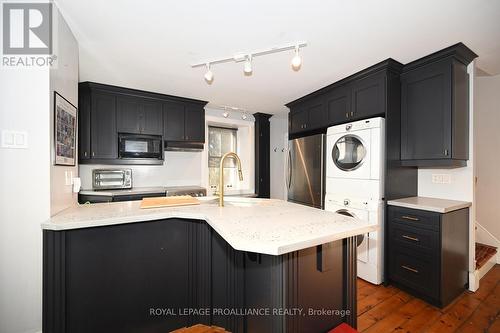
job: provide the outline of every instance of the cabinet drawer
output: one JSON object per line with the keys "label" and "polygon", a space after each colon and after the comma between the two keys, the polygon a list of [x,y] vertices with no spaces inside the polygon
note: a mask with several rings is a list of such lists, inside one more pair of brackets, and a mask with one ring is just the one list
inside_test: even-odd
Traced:
{"label": "cabinet drawer", "polygon": [[439,232],[421,228],[416,228],[405,223],[398,222],[390,220],[389,225],[389,234],[390,242],[396,246],[402,246],[414,251],[422,251],[431,254],[439,253]]}
{"label": "cabinet drawer", "polygon": [[436,259],[431,259],[434,257],[421,255],[415,256],[401,248],[396,247],[392,249],[392,253],[390,259],[389,275],[391,279],[430,297],[438,299],[439,290],[439,271]]}
{"label": "cabinet drawer", "polygon": [[389,220],[392,222],[398,222],[406,224],[409,226],[417,228],[423,228],[432,230],[439,231],[440,227],[440,214],[432,212],[406,208],[393,206],[389,206]]}

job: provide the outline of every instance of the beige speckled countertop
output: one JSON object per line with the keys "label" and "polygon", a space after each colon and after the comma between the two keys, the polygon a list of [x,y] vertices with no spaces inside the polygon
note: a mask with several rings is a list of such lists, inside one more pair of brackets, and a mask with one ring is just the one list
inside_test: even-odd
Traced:
{"label": "beige speckled countertop", "polygon": [[443,199],[426,197],[408,197],[410,198],[405,198],[393,200],[388,201],[388,205],[422,210],[435,212],[440,213],[446,213],[465,208],[472,206],[471,202],[460,201]]}
{"label": "beige speckled countertop", "polygon": [[48,230],[65,230],[158,220],[165,220],[169,218],[179,218],[204,220],[236,250],[275,255],[279,255],[298,250],[377,230],[378,226],[357,219],[326,211],[280,200],[234,197],[225,198],[226,206],[219,208],[217,198],[211,197],[200,198],[201,205],[147,209],[140,209],[140,201],[134,201],[81,205],[66,209],[42,224],[42,228]]}

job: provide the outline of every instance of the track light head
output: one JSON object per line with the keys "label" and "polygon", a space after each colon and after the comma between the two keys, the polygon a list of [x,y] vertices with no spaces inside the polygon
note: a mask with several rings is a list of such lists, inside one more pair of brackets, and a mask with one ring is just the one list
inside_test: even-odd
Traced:
{"label": "track light head", "polygon": [[207,71],[204,76],[205,81],[209,84],[211,84],[213,81],[214,77],[213,73],[210,68],[210,63],[207,63],[206,65]]}
{"label": "track light head", "polygon": [[292,57],[291,65],[293,70],[298,71],[301,67],[302,63],[302,59],[300,55],[299,54],[299,48],[298,44],[295,48],[295,54],[293,58]]}
{"label": "track light head", "polygon": [[247,55],[246,58],[244,65],[244,74],[248,76],[252,74],[253,70],[252,65],[252,55]]}

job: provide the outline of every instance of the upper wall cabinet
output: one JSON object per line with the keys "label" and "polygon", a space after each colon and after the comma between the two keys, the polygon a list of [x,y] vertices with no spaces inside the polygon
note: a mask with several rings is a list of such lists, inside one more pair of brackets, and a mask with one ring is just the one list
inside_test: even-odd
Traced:
{"label": "upper wall cabinet", "polygon": [[118,155],[118,133],[157,135],[162,136],[167,147],[170,141],[181,141],[189,148],[193,147],[202,148],[205,140],[204,129],[204,107],[207,102],[190,99],[88,82],[84,82],[79,84],[79,118],[78,122],[79,144],[79,163],[96,164],[157,164],[163,162],[157,160],[149,162],[145,160],[141,161],[119,160]]}
{"label": "upper wall cabinet", "polygon": [[464,45],[460,43],[453,46],[413,62],[405,66],[401,78],[401,156],[402,164],[407,166],[448,167],[465,166],[469,155],[469,92],[467,66],[477,55]]}
{"label": "upper wall cabinet", "polygon": [[[399,86],[388,85],[388,81],[392,81],[394,76],[398,78],[402,65],[391,58],[353,75],[292,102],[286,105],[290,108],[289,121],[289,134],[294,137],[307,135],[319,130],[323,130],[330,126],[363,119],[386,115],[388,107],[387,100],[396,98],[399,106]],[[390,91],[389,87],[395,87]]]}
{"label": "upper wall cabinet", "polygon": [[183,149],[186,150],[201,150],[205,141],[205,121],[204,104],[194,103],[165,102],[163,105],[164,121],[164,137],[166,149],[171,150]]}
{"label": "upper wall cabinet", "polygon": [[163,122],[162,103],[157,101],[153,101],[143,98],[124,96],[119,96],[117,99],[117,121],[117,126],[118,132],[125,133],[139,134],[162,135],[163,131],[162,122]]}

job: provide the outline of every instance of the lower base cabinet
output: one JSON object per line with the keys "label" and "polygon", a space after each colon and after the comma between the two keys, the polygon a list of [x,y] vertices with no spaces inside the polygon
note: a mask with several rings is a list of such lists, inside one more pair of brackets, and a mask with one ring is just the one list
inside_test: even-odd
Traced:
{"label": "lower base cabinet", "polygon": [[220,326],[233,333],[254,332],[279,333],[283,332],[310,333],[325,332],[343,322],[356,326],[356,254],[355,237],[278,256],[265,255],[235,250],[203,220],[172,219],[61,231],[43,230],[43,331],[54,333],[104,333],[121,332],[163,333],[199,323]]}
{"label": "lower base cabinet", "polygon": [[468,239],[469,209],[465,208],[444,214],[420,210],[389,206],[388,211],[388,238],[387,242],[388,276],[389,282],[406,291],[438,307],[444,307],[452,301],[466,289],[468,284]]}

